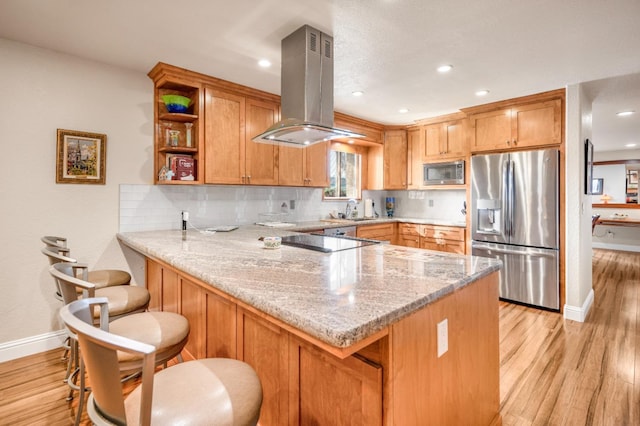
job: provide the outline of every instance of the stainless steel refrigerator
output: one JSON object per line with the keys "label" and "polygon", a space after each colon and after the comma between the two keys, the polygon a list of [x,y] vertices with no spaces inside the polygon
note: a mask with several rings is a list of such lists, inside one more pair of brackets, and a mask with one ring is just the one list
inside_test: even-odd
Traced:
{"label": "stainless steel refrigerator", "polygon": [[502,259],[503,265],[500,274],[500,298],[554,310],[559,310],[559,151],[555,149],[542,150],[471,156],[471,170],[472,254]]}

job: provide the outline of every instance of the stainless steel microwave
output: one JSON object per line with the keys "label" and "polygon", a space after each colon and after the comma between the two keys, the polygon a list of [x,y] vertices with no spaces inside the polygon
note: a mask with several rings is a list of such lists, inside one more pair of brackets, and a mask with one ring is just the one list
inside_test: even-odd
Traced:
{"label": "stainless steel microwave", "polygon": [[465,183],[465,163],[463,159],[459,161],[438,163],[425,163],[423,166],[423,185],[440,185],[463,184]]}

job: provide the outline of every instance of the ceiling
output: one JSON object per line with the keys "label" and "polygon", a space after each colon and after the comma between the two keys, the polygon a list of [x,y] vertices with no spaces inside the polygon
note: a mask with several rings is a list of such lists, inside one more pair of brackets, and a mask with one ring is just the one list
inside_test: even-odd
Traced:
{"label": "ceiling", "polygon": [[[560,88],[573,84],[640,72],[640,0],[533,0],[517,2],[508,0],[241,0],[230,1],[190,0],[181,3],[172,0],[1,0],[0,5],[0,37],[25,43],[146,73],[160,61],[274,93],[280,94],[280,40],[305,23],[335,36],[335,110],[385,124],[407,124],[416,120],[453,112],[461,108]],[[594,144],[596,150],[613,149],[632,138],[640,144],[640,82],[636,76],[620,80],[607,80],[588,89],[597,103],[602,101],[602,111],[594,105]],[[638,111],[626,123],[637,122],[633,136],[623,132],[621,121],[599,116],[626,108]],[[598,120],[606,121],[611,136],[601,137],[596,133]],[[449,63],[455,67],[448,74],[438,74],[436,67]],[[258,67],[257,61],[265,57],[275,65],[267,69]],[[474,94],[481,88],[491,92],[481,99]],[[365,92],[360,98],[351,95],[357,90]],[[398,113],[401,108],[410,109],[406,114]]]}

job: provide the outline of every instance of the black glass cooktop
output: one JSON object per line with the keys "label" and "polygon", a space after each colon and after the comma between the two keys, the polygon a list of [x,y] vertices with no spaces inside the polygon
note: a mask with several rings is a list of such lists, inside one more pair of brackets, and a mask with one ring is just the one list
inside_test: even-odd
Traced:
{"label": "black glass cooktop", "polygon": [[341,238],[321,235],[309,234],[302,234],[282,237],[282,244],[291,246],[304,248],[324,252],[332,252],[358,248],[379,243],[371,240],[366,240],[350,238]]}

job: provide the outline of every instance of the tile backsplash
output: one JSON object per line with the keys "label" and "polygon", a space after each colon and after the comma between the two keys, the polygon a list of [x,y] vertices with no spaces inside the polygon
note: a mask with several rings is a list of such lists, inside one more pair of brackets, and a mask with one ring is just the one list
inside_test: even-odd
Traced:
{"label": "tile backsplash", "polygon": [[[188,211],[191,225],[202,228],[219,225],[242,225],[263,221],[270,217],[283,221],[292,222],[313,221],[328,217],[334,209],[343,213],[346,205],[345,201],[323,201],[321,188],[232,186],[197,185],[192,186],[146,185],[136,185],[122,184],[120,188],[120,232],[171,229],[181,229],[181,211]],[[465,196],[464,190],[448,191],[363,191],[362,199],[371,198],[375,204],[375,210],[381,215],[385,215],[384,201],[387,196],[396,197],[396,209],[395,216],[402,217],[454,220],[465,220],[460,213]],[[365,208],[361,200],[357,205],[361,216]]]}

